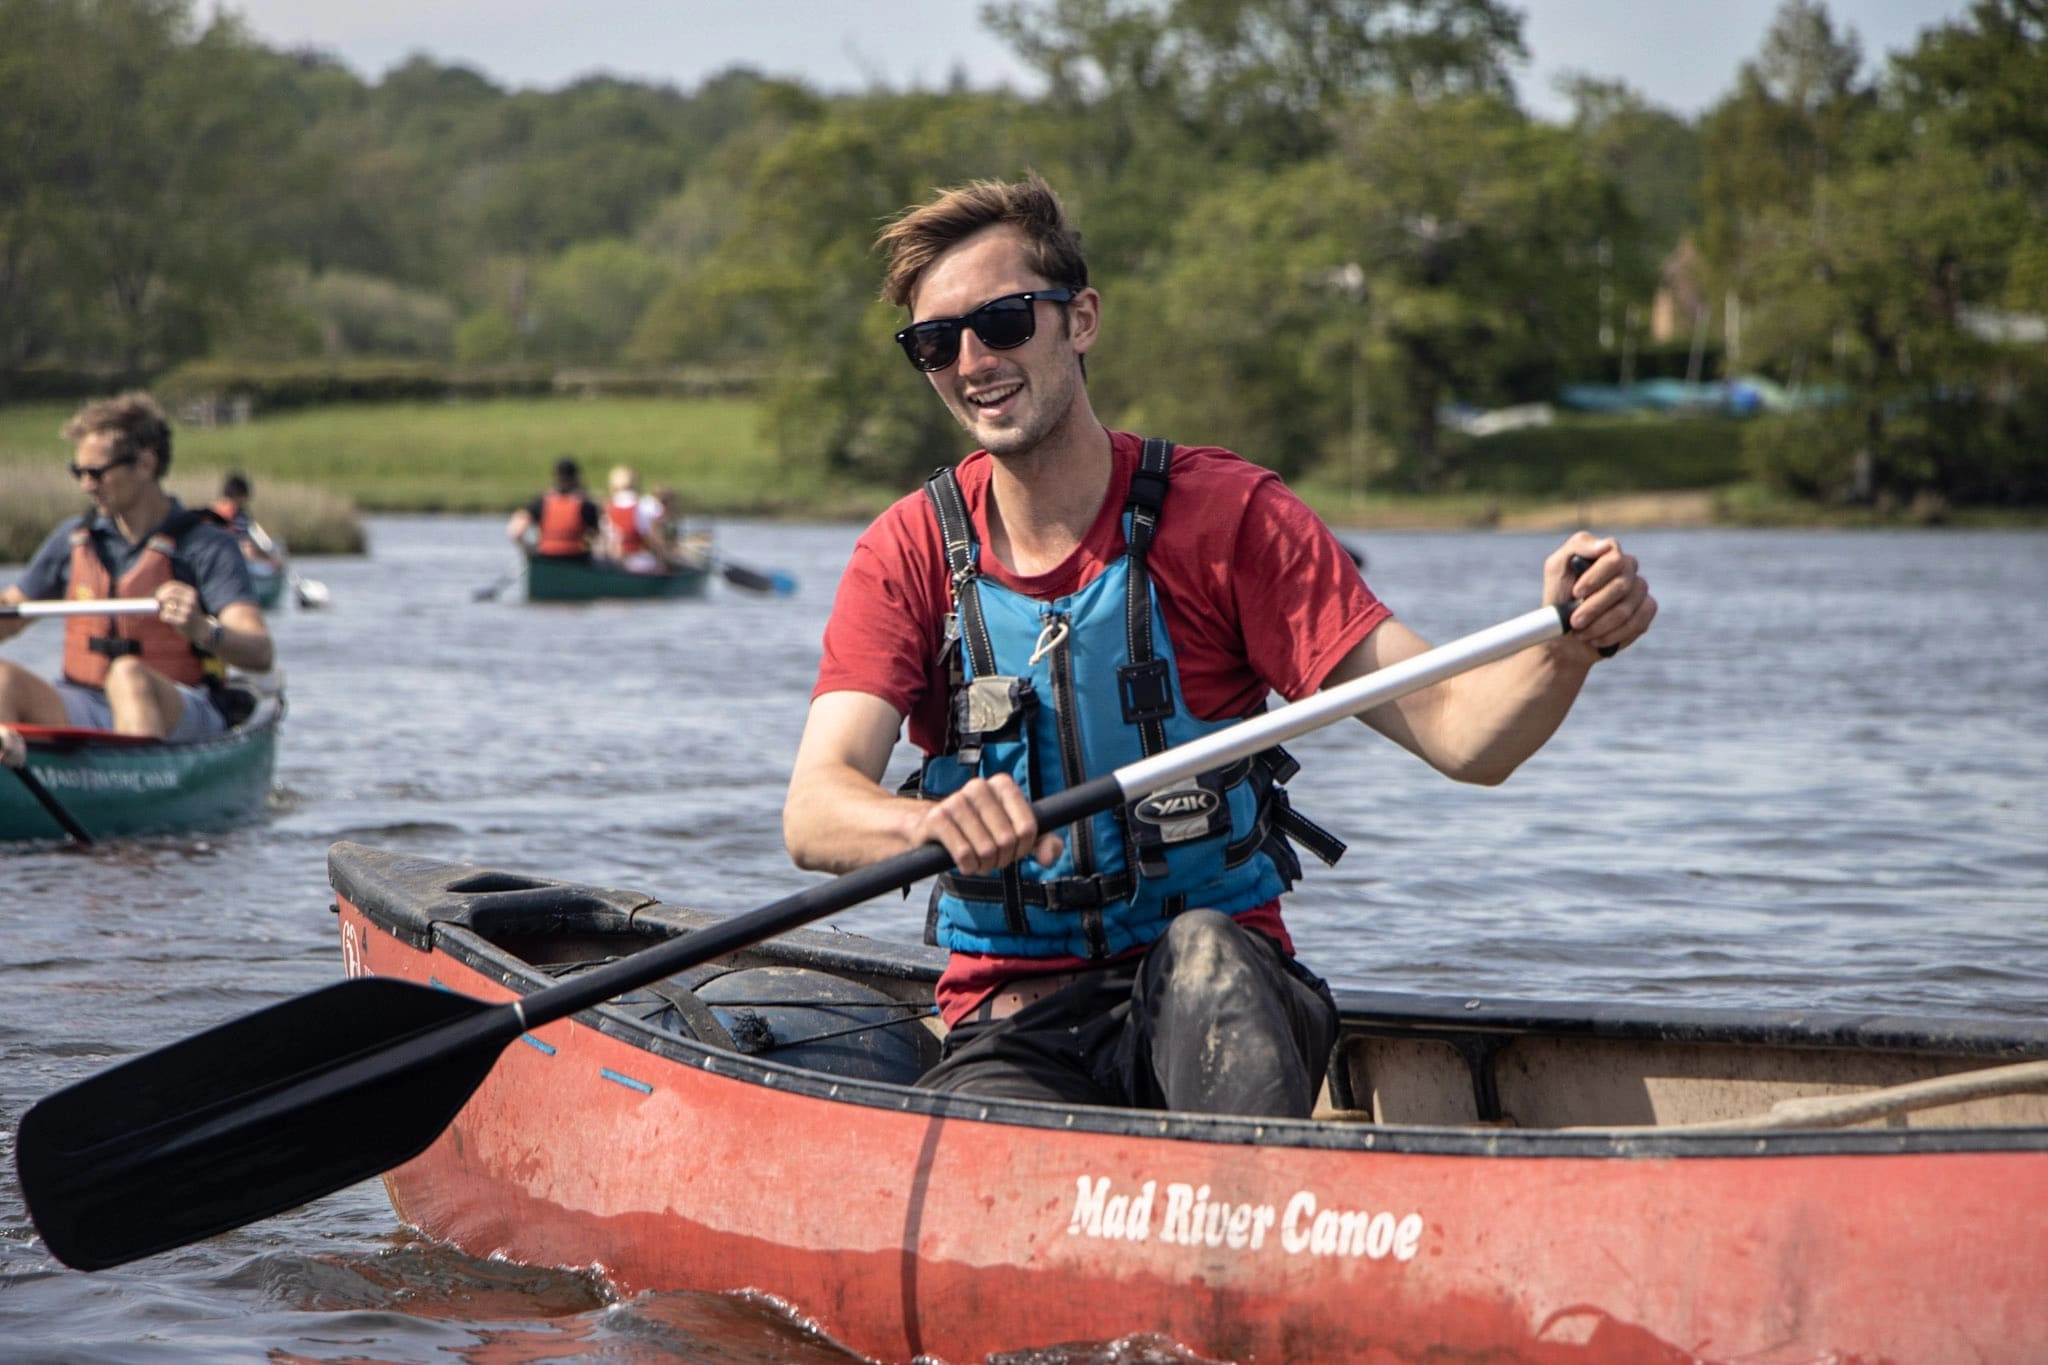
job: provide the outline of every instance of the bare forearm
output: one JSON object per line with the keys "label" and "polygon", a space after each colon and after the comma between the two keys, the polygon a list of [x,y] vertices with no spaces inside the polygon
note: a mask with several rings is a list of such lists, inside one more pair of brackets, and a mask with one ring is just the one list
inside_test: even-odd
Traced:
{"label": "bare forearm", "polygon": [[[1521,652],[1362,715],[1363,721],[1453,779],[1491,786],[1504,780],[1551,737],[1576,699],[1596,654],[1580,641],[1567,639]],[[1421,653],[1428,644],[1396,620],[1385,622],[1332,672],[1324,686],[1345,682]]]}
{"label": "bare forearm", "polygon": [[[252,604],[237,602],[226,606],[217,618],[203,618],[201,624],[201,636],[195,642],[226,664],[250,672],[266,672],[274,665],[274,646],[260,613]],[[218,620],[220,631],[218,636],[210,640],[211,620]]]}
{"label": "bare forearm", "polygon": [[210,652],[230,666],[250,672],[265,672],[271,668],[274,660],[274,646],[267,633],[241,630],[223,624],[218,641],[210,647]]}
{"label": "bare forearm", "polygon": [[784,841],[794,863],[803,869],[838,874],[862,867],[916,846],[922,802],[893,795],[863,773],[847,766],[801,767],[792,777],[784,812]]}
{"label": "bare forearm", "polygon": [[1440,684],[1436,720],[1424,758],[1455,780],[1487,785],[1503,782],[1554,735],[1578,696],[1590,668],[1583,646],[1564,641],[1529,650]]}

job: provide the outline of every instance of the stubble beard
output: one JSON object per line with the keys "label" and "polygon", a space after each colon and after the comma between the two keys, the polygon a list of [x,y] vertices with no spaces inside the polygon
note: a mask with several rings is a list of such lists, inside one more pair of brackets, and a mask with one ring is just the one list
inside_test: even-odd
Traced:
{"label": "stubble beard", "polygon": [[951,406],[956,420],[992,457],[1007,461],[1019,461],[1029,456],[1064,428],[1074,405],[1076,380],[1070,375],[1062,382],[1055,382],[1049,388],[1037,379],[1025,375],[1027,405],[1016,420],[991,430],[976,421],[976,409],[963,398],[957,398]]}

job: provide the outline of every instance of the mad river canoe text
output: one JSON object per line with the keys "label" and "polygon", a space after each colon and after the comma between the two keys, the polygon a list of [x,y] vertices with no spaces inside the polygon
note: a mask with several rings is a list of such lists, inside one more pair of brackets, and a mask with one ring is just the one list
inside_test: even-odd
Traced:
{"label": "mad river canoe text", "polygon": [[1410,1260],[1416,1255],[1425,1224],[1419,1214],[1323,1207],[1312,1190],[1299,1190],[1282,1205],[1231,1201],[1213,1197],[1210,1186],[1166,1183],[1162,1195],[1158,1181],[1147,1180],[1135,1192],[1113,1191],[1110,1178],[1081,1175],[1068,1235],[1141,1242],[1153,1239],[1156,1217],[1158,1241],[1164,1244],[1258,1252],[1270,1244],[1291,1255]]}

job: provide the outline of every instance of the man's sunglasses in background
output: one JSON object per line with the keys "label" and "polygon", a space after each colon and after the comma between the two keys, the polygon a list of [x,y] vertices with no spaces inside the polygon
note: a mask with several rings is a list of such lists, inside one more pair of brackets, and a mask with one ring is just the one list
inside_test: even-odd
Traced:
{"label": "man's sunglasses in background", "polygon": [[82,481],[89,477],[96,479],[117,468],[138,463],[139,456],[131,453],[116,458],[98,466],[86,466],[72,463],[67,466],[74,480]]}
{"label": "man's sunglasses in background", "polygon": [[972,328],[984,346],[1001,350],[1015,349],[1031,340],[1035,333],[1035,300],[1065,304],[1075,297],[1078,290],[1061,287],[1021,292],[987,301],[965,316],[925,320],[899,331],[895,337],[916,369],[929,374],[949,367],[958,359],[962,328]]}

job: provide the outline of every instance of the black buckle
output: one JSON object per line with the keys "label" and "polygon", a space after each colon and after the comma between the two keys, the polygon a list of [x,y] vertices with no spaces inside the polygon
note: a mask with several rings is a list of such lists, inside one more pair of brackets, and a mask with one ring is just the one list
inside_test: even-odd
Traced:
{"label": "black buckle", "polygon": [[1170,718],[1175,710],[1168,664],[1163,658],[1119,666],[1120,697],[1124,721],[1133,724]]}
{"label": "black buckle", "polygon": [[1169,479],[1164,473],[1148,470],[1141,466],[1133,472],[1127,500],[1128,505],[1156,513],[1162,506]]}
{"label": "black buckle", "polygon": [[92,652],[113,659],[141,653],[141,644],[136,640],[116,636],[114,637],[94,637],[89,640],[88,648]]}
{"label": "black buckle", "polygon": [[1100,878],[1068,877],[1041,883],[1047,908],[1055,912],[1072,912],[1101,909],[1108,898]]}

